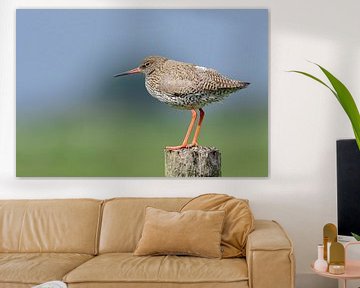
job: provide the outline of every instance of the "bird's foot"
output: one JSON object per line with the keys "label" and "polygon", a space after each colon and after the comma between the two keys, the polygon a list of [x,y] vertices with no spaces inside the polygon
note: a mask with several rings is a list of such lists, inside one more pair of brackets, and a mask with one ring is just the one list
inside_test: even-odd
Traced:
{"label": "bird's foot", "polygon": [[197,142],[195,142],[190,144],[189,144],[185,147],[190,148],[199,146]]}
{"label": "bird's foot", "polygon": [[166,146],[166,149],[171,151],[183,149],[188,147],[187,146],[186,144],[181,144],[183,145],[175,146]]}
{"label": "bird's foot", "polygon": [[186,148],[190,148],[199,146],[197,142],[189,144],[184,144],[177,146],[166,146],[166,149],[169,150],[173,151],[174,150],[178,150]]}

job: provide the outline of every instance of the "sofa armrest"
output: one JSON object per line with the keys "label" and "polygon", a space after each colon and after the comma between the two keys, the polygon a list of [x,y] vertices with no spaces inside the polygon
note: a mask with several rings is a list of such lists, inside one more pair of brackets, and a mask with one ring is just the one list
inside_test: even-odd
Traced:
{"label": "sofa armrest", "polygon": [[246,258],[248,267],[249,281],[249,288],[267,288],[271,287],[282,288],[294,288],[295,286],[294,280],[295,268],[295,262],[293,252],[293,246],[291,241],[282,227],[277,222],[268,220],[255,220],[255,229],[248,237],[246,251]]}

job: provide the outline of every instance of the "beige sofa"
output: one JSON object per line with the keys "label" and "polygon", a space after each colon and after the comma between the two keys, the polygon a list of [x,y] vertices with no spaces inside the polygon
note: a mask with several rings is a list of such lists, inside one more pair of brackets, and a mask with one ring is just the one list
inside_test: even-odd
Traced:
{"label": "beige sofa", "polygon": [[283,229],[275,222],[267,220],[256,220],[255,230],[249,235],[246,258],[220,259],[211,259],[183,256],[147,256],[141,257],[132,255],[142,230],[145,207],[150,206],[172,211],[178,211],[189,199],[183,198],[117,198],[104,201],[89,199],[43,200],[0,200],[0,287],[28,287],[51,280],[62,280],[74,288],[111,287],[132,288],[144,287],[151,288],[206,288],[239,288],[243,287],[262,288],[294,288],[294,260],[292,244]]}

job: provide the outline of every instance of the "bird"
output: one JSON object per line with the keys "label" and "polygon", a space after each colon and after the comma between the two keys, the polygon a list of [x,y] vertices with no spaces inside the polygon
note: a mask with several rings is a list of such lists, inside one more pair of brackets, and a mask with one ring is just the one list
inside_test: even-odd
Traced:
{"label": "bird", "polygon": [[[247,87],[251,83],[231,79],[221,74],[214,69],[174,60],[161,56],[149,56],[144,58],[139,67],[126,71],[112,76],[116,77],[141,73],[145,74],[145,86],[150,95],[160,101],[178,109],[191,110],[191,120],[184,138],[182,144],[175,146],[167,146],[166,149],[171,150],[176,150],[198,146],[198,139],[205,114],[203,107],[208,104],[221,101],[227,96],[236,91]],[[197,117],[197,109],[199,112],[199,119],[194,134],[192,142],[188,144],[190,135],[194,128]]]}

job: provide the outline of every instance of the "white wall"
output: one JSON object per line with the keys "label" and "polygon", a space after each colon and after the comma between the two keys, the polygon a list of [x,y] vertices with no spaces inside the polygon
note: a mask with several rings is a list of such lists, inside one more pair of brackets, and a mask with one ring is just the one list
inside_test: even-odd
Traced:
{"label": "white wall", "polygon": [[[356,0],[341,1],[315,0],[292,1],[284,0],[263,1],[257,0],[236,1],[224,0],[198,1],[201,5],[189,0],[175,1],[163,1],[77,0],[1,0],[0,5],[0,149],[0,198],[53,198],[84,197],[105,198],[119,196],[192,196],[208,192],[226,193],[250,199],[256,218],[276,219],[286,228],[294,242],[297,260],[298,287],[311,288],[317,281],[317,287],[326,287],[320,278],[311,274],[309,265],[316,255],[316,246],[321,240],[322,226],[328,222],[336,222],[336,178],[335,139],[353,137],[349,122],[332,95],[324,88],[303,77],[285,72],[291,68],[317,72],[306,60],[311,60],[322,64],[344,81],[360,103],[360,38],[359,34],[360,20],[360,2]],[[266,178],[242,178],[185,180],[126,178],[43,178],[19,179],[15,177],[15,8],[91,8],[154,7],[269,8],[270,14],[270,130],[270,176]]]}

